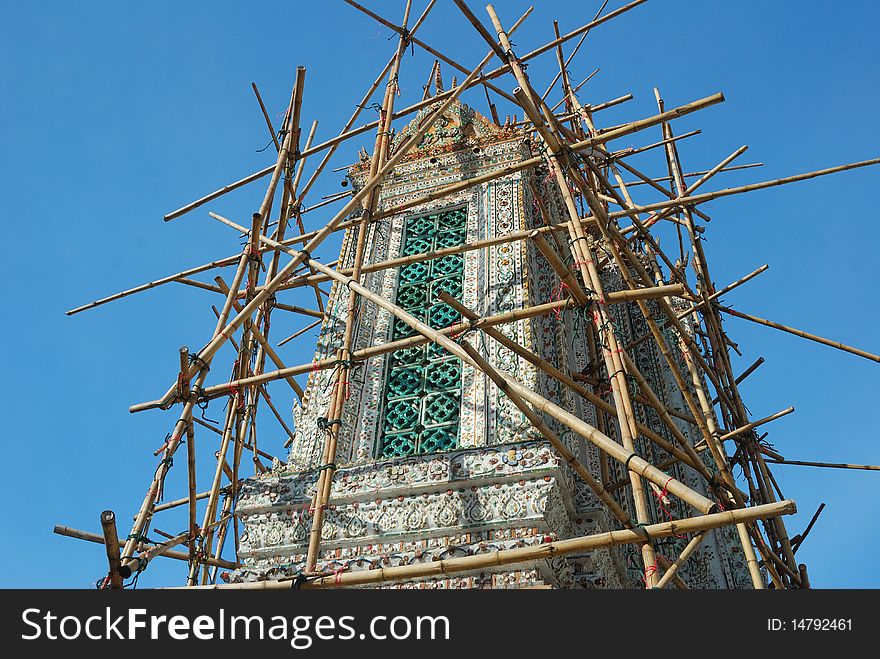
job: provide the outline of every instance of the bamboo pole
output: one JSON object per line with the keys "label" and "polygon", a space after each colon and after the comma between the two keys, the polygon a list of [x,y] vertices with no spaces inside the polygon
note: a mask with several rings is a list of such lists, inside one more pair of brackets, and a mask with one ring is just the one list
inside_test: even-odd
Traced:
{"label": "bamboo pole", "polygon": [[[331,421],[325,442],[324,452],[316,485],[315,500],[306,558],[305,572],[314,572],[319,550],[325,510],[329,502],[335,468],[336,451],[345,401],[347,400],[350,383],[351,365],[350,357],[359,302],[357,294],[350,290],[342,346],[338,355],[340,366],[336,372],[334,390],[327,416]],[[380,114],[380,121],[375,139],[369,177],[374,178],[385,161],[389,149],[390,119],[393,113],[395,95],[400,90],[397,83],[402,55],[407,47],[408,35],[407,27],[412,0],[407,0],[396,55],[390,71]],[[378,203],[379,186],[375,186],[364,202],[361,223],[357,231],[352,278],[359,282],[365,250],[368,226]]]}
{"label": "bamboo pole", "polygon": [[804,466],[829,468],[848,469],[859,470],[880,471],[880,466],[860,464],[840,463],[818,462],[791,460],[786,459],[784,460],[769,459],[765,462],[776,464]]}
{"label": "bamboo pole", "polygon": [[108,582],[111,589],[122,589],[123,585],[123,578],[120,572],[121,565],[120,556],[120,549],[116,524],[115,513],[111,510],[106,510],[101,513],[100,519],[102,527],[103,537],[109,567],[108,578]]}
{"label": "bamboo pole", "polygon": [[289,336],[278,343],[278,347],[280,347],[304,333],[322,323],[322,320],[319,319]]}
{"label": "bamboo pole", "polygon": [[692,538],[678,557],[671,565],[655,587],[662,590],[675,576],[677,572],[681,567],[700,545],[706,535],[706,531],[702,531]]}
{"label": "bamboo pole", "polygon": [[880,362],[880,356],[839,342],[821,337],[807,332],[765,319],[738,311],[722,305],[716,305],[719,310],[730,315],[782,331],[825,345],[833,347],[838,349],[876,362]]}
{"label": "bamboo pole", "polygon": [[766,417],[749,423],[723,435],[718,439],[723,442],[747,432],[757,427],[796,411],[794,407],[788,407],[788,408]]}
{"label": "bamboo pole", "polygon": [[703,203],[717,199],[770,188],[851,170],[880,164],[880,158],[875,158],[795,175],[706,193],[675,198],[668,201],[642,205],[635,205],[631,208],[610,213],[610,217],[617,219],[621,217],[678,207],[685,207]]}
{"label": "bamboo pole", "polygon": [[[492,5],[488,5],[486,9],[497,32],[512,72],[520,86],[514,92],[515,97],[537,129],[547,149],[544,155],[555,178],[569,215],[569,229],[572,254],[584,280],[600,299],[604,299],[603,286],[591,252],[591,246],[580,223],[578,212],[562,169],[562,164],[556,154],[561,152],[561,144],[553,130],[553,115],[546,106],[542,106],[544,117],[551,125],[545,125],[535,102],[536,96],[512,49],[508,38]],[[611,384],[612,394],[618,414],[620,437],[624,450],[635,456],[634,438],[638,433],[628,387],[619,354],[620,350],[614,333],[605,331],[602,353]],[[628,473],[632,486],[631,490],[638,523],[645,524],[650,520],[646,496],[639,473],[630,469]],[[657,569],[654,549],[650,542],[644,542],[641,547],[646,588],[652,588],[657,582]],[[593,305],[593,321],[597,328],[607,327],[609,320],[603,304]],[[596,200],[587,196],[592,209]]]}
{"label": "bamboo pole", "polygon": [[[56,534],[99,544],[104,544],[104,536],[61,525],[55,525],[53,532]],[[190,561],[187,553],[168,550],[162,552],[156,555],[186,562]],[[236,569],[242,566],[240,564],[224,560],[220,560],[208,559],[209,564],[228,569]],[[122,544],[117,538],[117,545]]]}
{"label": "bamboo pole", "polygon": [[[190,500],[189,496],[186,497],[156,505],[153,512],[156,513],[188,504]],[[205,491],[195,495],[196,500],[202,500],[208,497],[211,491]]]}
{"label": "bamboo pole", "polygon": [[[191,538],[195,538],[197,533],[196,454],[195,435],[191,417],[186,426],[188,497],[188,527]],[[180,391],[185,400],[192,395],[188,374],[189,354],[187,346],[183,346],[179,349],[180,369]],[[195,557],[195,550],[194,543],[189,544],[190,557],[191,563]],[[156,512],[155,506],[153,512],[154,516]]]}

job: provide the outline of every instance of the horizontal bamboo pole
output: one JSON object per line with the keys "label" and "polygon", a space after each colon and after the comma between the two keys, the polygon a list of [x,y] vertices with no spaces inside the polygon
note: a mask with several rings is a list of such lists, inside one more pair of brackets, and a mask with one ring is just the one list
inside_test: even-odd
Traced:
{"label": "horizontal bamboo pole", "polygon": [[[312,362],[235,380],[204,388],[200,400],[204,400],[228,394],[230,387],[240,388],[268,382],[287,377],[335,367],[337,363],[336,357],[331,357]],[[477,327],[491,326],[526,319],[563,309],[571,305],[571,300],[567,299],[512,311],[485,318],[478,323]],[[356,351],[352,355],[352,361],[362,361],[383,354],[404,348],[431,342],[420,334],[387,343],[372,346]],[[163,401],[160,399],[132,405],[129,411],[133,413],[157,408],[163,406]],[[461,322],[439,330],[443,335],[454,335],[470,328],[470,323]]]}
{"label": "horizontal bamboo pole", "polygon": [[[265,383],[292,376],[335,367],[337,360],[333,357],[311,362],[210,386],[203,389],[201,400],[209,399],[228,394],[231,388],[237,388]],[[527,319],[567,308],[573,303],[569,298],[564,300],[527,307],[480,319],[474,326],[478,329]],[[389,352],[430,342],[426,337],[418,335],[382,344],[372,346],[353,352],[352,361],[362,361]],[[639,289],[646,298],[664,294],[675,294],[680,284]],[[462,322],[438,330],[442,335],[451,336],[471,328],[470,323]],[[136,412],[159,407],[163,401],[155,400],[133,405],[129,411]],[[628,301],[618,298],[618,294],[631,294],[636,291],[618,291],[606,294],[606,303],[613,304]],[[676,413],[681,419],[694,423],[692,418]],[[631,296],[627,299],[637,299]]]}
{"label": "horizontal bamboo pole", "polygon": [[434,577],[444,577],[455,574],[504,566],[550,559],[574,553],[581,553],[607,547],[644,542],[680,534],[696,533],[730,525],[769,519],[796,513],[797,509],[794,501],[784,500],[779,502],[676,520],[625,530],[618,530],[592,535],[469,556],[388,568],[382,568],[341,573],[302,582],[298,580],[264,581],[235,584],[217,584],[200,587],[206,589],[253,589],[266,590],[299,588],[306,589],[358,586]]}
{"label": "horizontal bamboo pole", "polygon": [[[755,168],[764,166],[764,163],[747,163],[749,164],[738,165],[729,167],[725,167],[720,169],[706,170],[681,174],[682,178],[693,178],[699,176],[706,178],[708,174],[725,173],[729,172]],[[642,180],[635,180],[624,183],[629,188],[650,184],[646,181]],[[655,183],[667,182],[673,179],[669,176],[652,178]],[[619,185],[614,185],[613,188],[619,188]]]}
{"label": "horizontal bamboo pole", "polygon": [[859,464],[841,463],[816,462],[808,461],[786,460],[777,460],[769,459],[765,462],[776,464],[817,467],[830,468],[861,470],[865,470],[880,471],[880,466]]}
{"label": "horizontal bamboo pole", "polygon": [[880,362],[880,356],[845,344],[816,335],[772,321],[738,311],[722,305],[717,305],[717,308],[730,315],[792,334],[821,344],[830,346],[849,353],[857,355],[876,362]]}
{"label": "horizontal bamboo pole", "polygon": [[[155,506],[153,510],[153,514],[166,510],[178,507],[187,504],[189,501],[189,497],[185,497]],[[210,494],[210,490],[195,494],[195,499],[199,500],[207,498]],[[136,516],[132,517],[136,519]]]}
{"label": "horizontal bamboo pole", "polygon": [[[324,312],[294,305],[289,305],[275,301],[272,308],[304,315],[320,319],[324,318]],[[174,283],[180,283],[216,293],[222,293],[225,298],[229,291],[224,291],[222,287],[213,285],[183,277],[174,279]],[[246,297],[246,291],[242,291],[237,298]]]}
{"label": "horizontal bamboo pole", "polygon": [[[103,536],[61,525],[56,525],[52,531],[56,534],[99,544],[104,544]],[[209,557],[205,560],[208,565],[229,569],[236,569],[242,566],[240,564],[222,559],[217,559]],[[189,558],[188,553],[184,552],[170,550],[157,555],[177,560],[188,562]]]}

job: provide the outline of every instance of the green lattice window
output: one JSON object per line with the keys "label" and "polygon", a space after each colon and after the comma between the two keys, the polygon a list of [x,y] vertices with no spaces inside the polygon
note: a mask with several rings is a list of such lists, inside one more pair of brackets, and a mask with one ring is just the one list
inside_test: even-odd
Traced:
{"label": "green lattice window", "polygon": [[[462,362],[434,344],[403,348],[390,354],[385,375],[379,456],[389,458],[454,449],[458,445]],[[461,298],[464,261],[463,255],[455,254],[403,266],[400,270],[395,303],[435,329],[461,321],[460,315],[438,299],[439,292],[446,292],[456,298]],[[402,255],[414,255],[463,244],[466,233],[466,209],[460,208],[409,218],[406,223],[403,240]],[[416,334],[407,324],[394,319],[392,341]]]}

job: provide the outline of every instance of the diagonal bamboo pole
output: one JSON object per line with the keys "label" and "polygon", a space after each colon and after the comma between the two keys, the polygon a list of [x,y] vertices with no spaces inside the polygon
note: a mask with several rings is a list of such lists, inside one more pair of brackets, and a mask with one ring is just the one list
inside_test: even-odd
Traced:
{"label": "diagonal bamboo pole", "polygon": [[[627,450],[585,422],[520,383],[510,376],[502,375],[514,391],[540,411],[550,414],[618,461],[631,471],[656,484],[700,511],[708,513],[717,509],[717,504],[661,471],[634,453]],[[420,321],[404,310],[356,282],[351,278],[341,274],[311,258],[310,263],[317,269],[328,274],[333,278],[389,312],[427,338],[461,359],[473,365],[469,357],[459,345],[441,333]],[[261,236],[261,240],[271,244],[271,239]],[[234,228],[241,229],[238,225],[230,224]]]}

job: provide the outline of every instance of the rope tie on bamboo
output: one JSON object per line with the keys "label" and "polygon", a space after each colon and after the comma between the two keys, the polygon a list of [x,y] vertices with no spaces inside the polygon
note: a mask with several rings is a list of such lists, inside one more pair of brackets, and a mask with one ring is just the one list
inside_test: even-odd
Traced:
{"label": "rope tie on bamboo", "polygon": [[629,469],[629,464],[632,459],[638,457],[636,453],[634,452],[629,456],[624,463],[624,468],[627,472]]}
{"label": "rope tie on bamboo", "polygon": [[[668,499],[668,484],[675,479],[671,475],[664,485],[662,491],[658,492],[652,488],[651,492],[657,500],[659,509],[669,520],[674,522],[675,518],[667,507]],[[676,538],[680,539],[686,537],[686,536],[679,534],[674,534]]]}
{"label": "rope tie on bamboo", "polygon": [[[410,30],[405,26],[400,29],[400,38],[404,51],[408,45],[411,50],[411,55],[414,56],[414,44],[413,44]],[[387,40],[391,40],[395,35],[393,33]]]}
{"label": "rope tie on bamboo", "polygon": [[[572,290],[564,281],[560,281],[557,286],[554,287],[551,292],[551,302],[557,302],[563,300],[564,292]],[[566,303],[563,307],[555,309],[553,313],[558,321],[562,316],[562,312],[567,308],[568,302],[572,300],[570,294],[566,299]]]}
{"label": "rope tie on bamboo", "polygon": [[195,364],[201,372],[203,370],[210,371],[210,365],[196,353],[189,353],[188,358],[190,364]]}
{"label": "rope tie on bamboo", "polygon": [[238,404],[236,409],[240,411],[245,408],[245,404],[244,399],[240,394],[240,389],[235,386],[230,382],[227,385],[227,389],[231,398],[233,399],[238,398]]}
{"label": "rope tie on bamboo", "polygon": [[164,490],[164,478],[159,479],[159,472],[164,464],[168,466],[164,469],[166,474],[173,465],[173,455],[167,454],[160,461],[154,474],[154,481],[158,479],[158,486],[156,492],[156,500],[160,502],[163,500]]}
{"label": "rope tie on bamboo", "polygon": [[467,319],[468,327],[457,333],[455,333],[449,336],[450,340],[455,341],[459,343],[469,334],[476,331],[478,328],[479,318]]}
{"label": "rope tie on bamboo", "polygon": [[369,105],[364,105],[356,104],[356,107],[363,109],[371,109],[377,113],[381,114],[383,110],[382,106],[379,103],[375,102]]}
{"label": "rope tie on bamboo", "polygon": [[320,466],[315,470],[319,473],[325,470],[333,470],[333,471],[337,470],[337,464],[334,462],[330,462]]}
{"label": "rope tie on bamboo", "polygon": [[158,449],[154,451],[153,455],[157,456],[164,451],[168,449],[172,439],[172,433],[167,433],[164,439],[163,443]]}
{"label": "rope tie on bamboo", "polygon": [[353,369],[353,368],[362,366],[363,362],[351,359],[337,359],[331,364],[334,366],[341,366],[348,369]]}
{"label": "rope tie on bamboo", "polygon": [[206,414],[210,401],[205,396],[205,392],[204,388],[198,387],[194,391],[196,392],[197,400],[196,404],[201,411],[201,419],[206,422],[218,424],[218,420],[213,420],[207,417]]}
{"label": "rope tie on bamboo", "polygon": [[262,254],[260,250],[250,242],[248,242],[245,247],[245,251],[248,256],[248,261],[252,263],[257,262],[262,266]]}
{"label": "rope tie on bamboo", "polygon": [[268,316],[268,312],[277,307],[277,296],[274,292],[266,298],[266,300],[261,307],[263,312],[264,329],[268,330],[269,323]]}
{"label": "rope tie on bamboo", "polygon": [[333,425],[339,425],[341,426],[343,422],[342,419],[337,418],[332,420],[325,417],[319,417],[317,420],[317,425],[318,429],[327,432],[331,431]]}
{"label": "rope tie on bamboo", "polygon": [[260,153],[266,150],[275,142],[276,138],[279,142],[283,142],[283,136],[289,131],[285,130],[279,130],[276,136],[271,139],[263,148],[256,150],[257,153]]}
{"label": "rope tie on bamboo", "polygon": [[127,536],[126,540],[133,540],[138,543],[156,544],[145,535],[141,532],[135,532],[137,533],[132,533]]}
{"label": "rope tie on bamboo", "polygon": [[316,510],[321,509],[319,510],[325,511],[329,508],[328,504],[323,504],[319,506],[315,507],[314,503],[315,502],[311,503],[308,509],[309,514],[314,514]]}

